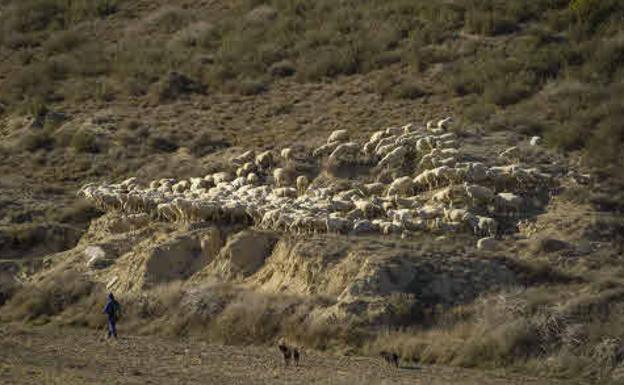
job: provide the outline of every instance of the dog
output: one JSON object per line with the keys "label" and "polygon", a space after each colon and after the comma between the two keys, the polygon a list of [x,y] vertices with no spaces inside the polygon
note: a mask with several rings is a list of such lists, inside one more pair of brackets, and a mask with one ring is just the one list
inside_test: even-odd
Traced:
{"label": "dog", "polygon": [[288,345],[282,337],[278,343],[278,348],[283,356],[284,360],[285,366],[289,365],[291,358],[292,358],[294,362],[297,367],[299,366],[300,356],[299,349],[293,346]]}
{"label": "dog", "polygon": [[397,369],[399,366],[399,357],[396,353],[392,352],[382,351],[381,350],[380,355],[388,364],[394,365]]}

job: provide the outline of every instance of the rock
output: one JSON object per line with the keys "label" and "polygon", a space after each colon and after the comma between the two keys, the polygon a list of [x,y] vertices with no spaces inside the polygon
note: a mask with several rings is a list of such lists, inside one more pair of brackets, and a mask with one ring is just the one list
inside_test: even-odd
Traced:
{"label": "rock", "polygon": [[219,269],[222,274],[226,276],[239,275],[248,276],[254,273],[263,265],[266,258],[270,255],[277,240],[274,234],[252,230],[246,230],[232,236],[227,242],[219,254]]}
{"label": "rock", "polygon": [[145,283],[149,286],[153,284],[168,282],[184,279],[189,277],[200,269],[205,266],[205,262],[202,257],[202,251],[199,238],[185,235],[179,236],[165,243],[158,245],[149,251],[145,263]]}
{"label": "rock", "polygon": [[498,249],[499,247],[499,241],[497,240],[493,237],[486,237],[478,240],[477,244],[477,248],[480,250],[489,251],[494,251]]}
{"label": "rock", "polygon": [[530,250],[534,253],[550,253],[571,248],[570,244],[564,241],[553,238],[543,237],[545,238],[540,238],[533,241],[530,246]]}
{"label": "rock", "polygon": [[107,267],[112,264],[112,260],[109,258],[107,258],[107,252],[100,246],[88,246],[83,253],[87,259],[87,267],[91,269],[102,269]]}

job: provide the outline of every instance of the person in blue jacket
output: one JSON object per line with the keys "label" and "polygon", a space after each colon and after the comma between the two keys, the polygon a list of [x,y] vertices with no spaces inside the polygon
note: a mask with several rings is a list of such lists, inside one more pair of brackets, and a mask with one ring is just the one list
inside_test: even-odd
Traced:
{"label": "person in blue jacket", "polygon": [[121,307],[118,301],[117,301],[112,293],[109,293],[107,302],[104,308],[103,313],[107,315],[108,319],[108,337],[112,337],[117,338],[116,323],[120,315]]}

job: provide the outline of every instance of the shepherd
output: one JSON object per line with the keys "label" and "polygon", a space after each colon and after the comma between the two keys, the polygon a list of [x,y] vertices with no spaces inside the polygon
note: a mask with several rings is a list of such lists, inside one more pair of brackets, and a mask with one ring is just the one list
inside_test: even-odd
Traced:
{"label": "shepherd", "polygon": [[107,315],[108,319],[108,338],[112,337],[117,338],[116,323],[120,317],[121,307],[118,301],[114,297],[113,293],[109,293],[106,305],[105,305],[103,313]]}

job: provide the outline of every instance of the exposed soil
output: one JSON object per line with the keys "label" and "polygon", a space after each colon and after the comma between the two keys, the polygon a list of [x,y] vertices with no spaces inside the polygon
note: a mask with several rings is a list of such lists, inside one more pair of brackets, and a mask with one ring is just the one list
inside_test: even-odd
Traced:
{"label": "exposed soil", "polygon": [[213,345],[193,340],[173,340],[150,337],[123,336],[117,341],[108,341],[103,336],[104,330],[64,329],[60,330],[47,328],[20,329],[11,326],[0,329],[0,382],[6,385],[17,384],[215,384],[223,385],[238,384],[255,384],[357,384],[370,385],[377,384],[444,385],[449,384],[478,385],[530,385],[565,384],[555,381],[514,375],[487,373],[455,368],[419,366],[403,362],[398,370],[389,366],[379,358],[336,356],[314,352],[304,352],[300,367],[284,367],[277,349],[270,347],[238,347]]}

